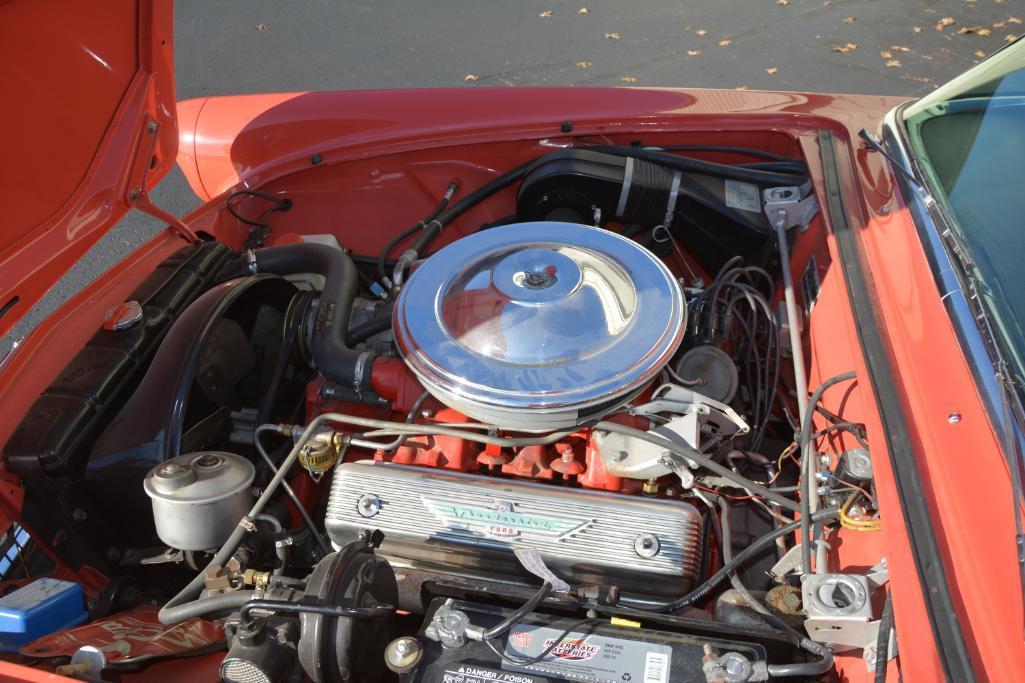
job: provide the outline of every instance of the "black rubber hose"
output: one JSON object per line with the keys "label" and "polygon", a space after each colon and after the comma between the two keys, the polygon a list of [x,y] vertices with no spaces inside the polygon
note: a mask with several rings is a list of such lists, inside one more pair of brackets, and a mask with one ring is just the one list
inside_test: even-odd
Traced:
{"label": "black rubber hose", "polygon": [[388,616],[394,613],[394,608],[390,606],[362,607],[345,607],[334,605],[323,605],[271,600],[250,600],[241,605],[240,616],[240,623],[251,623],[252,619],[251,611],[255,609],[277,612],[298,613],[312,613],[341,618],[374,619]]}
{"label": "black rubber hose", "polygon": [[215,613],[231,611],[241,607],[254,599],[255,591],[247,590],[219,594],[199,599],[174,607],[165,607],[161,612],[161,622],[165,624],[172,624],[181,622],[191,618],[204,616]]}
{"label": "black rubber hose", "polygon": [[833,669],[834,659],[832,652],[827,647],[806,638],[801,640],[801,647],[813,653],[819,657],[818,661],[806,662],[797,662],[785,664],[769,664],[766,668],[769,678],[796,677],[809,677],[818,676]]}
{"label": "black rubber hose", "polygon": [[453,180],[448,186],[446,191],[439,203],[429,215],[415,225],[394,236],[386,245],[379,254],[376,265],[378,276],[382,284],[388,280],[386,272],[386,260],[390,252],[400,243],[425,227],[439,216],[459,187],[459,183]]}
{"label": "black rubber hose", "polygon": [[371,354],[352,350],[345,341],[353,302],[359,288],[355,265],[341,249],[314,243],[302,243],[277,246],[254,251],[256,271],[285,275],[314,272],[325,276],[325,282],[317,309],[311,342],[311,353],[318,370],[331,381],[341,386],[370,390]]}
{"label": "black rubber hose", "polygon": [[889,655],[889,645],[890,635],[894,627],[894,614],[892,600],[892,592],[888,591],[883,607],[877,636],[874,679],[875,683],[886,683]]}
{"label": "black rubber hose", "polygon": [[805,413],[799,436],[800,469],[802,478],[801,484],[802,488],[800,505],[801,523],[802,567],[804,575],[811,575],[811,552],[813,544],[810,509],[810,501],[812,488],[818,485],[809,475],[810,466],[812,433],[815,408],[825,391],[839,382],[856,379],[856,374],[853,370],[832,377],[826,380],[816,388],[808,402],[809,409]]}
{"label": "black rubber hose", "polygon": [[484,631],[482,635],[482,640],[491,640],[502,636],[529,614],[548,596],[552,589],[552,585],[546,581],[541,587],[529,600],[499,623]]}
{"label": "black rubber hose", "polygon": [[347,334],[346,342],[351,347],[366,341],[371,337],[392,328],[392,313],[390,312],[380,315],[350,329]]}
{"label": "black rubber hose", "polygon": [[275,517],[264,512],[253,517],[253,522],[262,522],[270,525],[273,531],[275,546],[275,554],[279,562],[279,566],[274,569],[272,574],[276,576],[282,575],[287,566],[289,558],[288,545],[284,544],[285,536],[284,529],[280,521]]}
{"label": "black rubber hose", "polygon": [[434,219],[427,224],[410,248],[418,254],[423,255],[426,249],[442,230],[446,226],[472,207],[513,183],[523,178],[538,160],[531,160],[493,179],[450,206]]}
{"label": "black rubber hose", "polygon": [[659,165],[687,172],[698,173],[729,179],[749,182],[761,185],[775,185],[790,186],[800,184],[807,178],[807,171],[796,161],[794,168],[799,173],[785,173],[745,168],[741,166],[723,164],[675,155],[664,152],[628,146],[610,145],[586,147],[588,150],[626,157],[632,157],[646,160]]}
{"label": "black rubber hose", "polygon": [[[382,284],[389,279],[386,270],[386,263],[388,255],[398,244],[407,239],[425,227],[427,223],[424,221],[421,222],[404,230],[393,237],[389,241],[382,250],[376,261],[376,267],[379,280]],[[435,220],[432,216],[428,220]],[[431,215],[436,217],[436,214]]]}
{"label": "black rubber hose", "polygon": [[[731,573],[735,571],[749,559],[757,554],[780,537],[785,536],[796,531],[800,528],[800,520],[781,526],[758,538],[736,555],[707,580],[689,593],[670,603],[652,606],[648,605],[643,605],[631,608],[637,611],[643,611],[659,613],[672,613],[680,610],[694,603],[707,595]],[[816,522],[822,522],[834,519],[840,515],[837,509],[825,509],[812,514],[811,519]]]}

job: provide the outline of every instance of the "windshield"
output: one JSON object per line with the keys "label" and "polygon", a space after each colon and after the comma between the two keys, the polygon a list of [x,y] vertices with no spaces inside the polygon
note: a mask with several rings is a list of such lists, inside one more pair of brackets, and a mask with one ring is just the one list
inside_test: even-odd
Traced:
{"label": "windshield", "polygon": [[1020,380],[1025,376],[1025,177],[1025,43],[1019,41],[904,110],[902,114],[914,156],[938,202],[943,204],[974,264],[974,276],[980,281],[983,297]]}

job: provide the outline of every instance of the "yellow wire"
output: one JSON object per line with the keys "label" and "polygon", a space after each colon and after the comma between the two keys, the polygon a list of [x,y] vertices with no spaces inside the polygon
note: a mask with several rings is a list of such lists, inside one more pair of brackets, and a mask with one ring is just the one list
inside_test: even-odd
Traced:
{"label": "yellow wire", "polygon": [[861,520],[855,519],[849,516],[848,511],[851,505],[856,498],[858,494],[854,493],[841,505],[840,512],[840,521],[842,527],[854,530],[863,531],[876,531],[881,530],[882,525],[881,520],[877,519],[873,520]]}

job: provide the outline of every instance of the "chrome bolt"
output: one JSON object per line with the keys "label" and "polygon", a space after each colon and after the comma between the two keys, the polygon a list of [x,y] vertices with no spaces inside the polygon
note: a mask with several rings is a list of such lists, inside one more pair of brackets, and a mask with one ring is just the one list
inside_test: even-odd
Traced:
{"label": "chrome bolt", "polygon": [[889,214],[891,211],[891,207],[887,204],[888,205],[884,205],[879,208],[879,213],[885,215]]}
{"label": "chrome bolt", "polygon": [[615,462],[621,462],[627,458],[629,454],[625,451],[619,450],[611,453],[610,458]]}
{"label": "chrome bolt", "polygon": [[660,543],[657,536],[650,534],[642,534],[635,539],[635,551],[640,557],[649,558],[656,556],[660,551]]}
{"label": "chrome bolt", "polygon": [[948,415],[947,419],[948,423],[952,424],[956,424],[960,422],[962,418],[961,413],[953,412]]}

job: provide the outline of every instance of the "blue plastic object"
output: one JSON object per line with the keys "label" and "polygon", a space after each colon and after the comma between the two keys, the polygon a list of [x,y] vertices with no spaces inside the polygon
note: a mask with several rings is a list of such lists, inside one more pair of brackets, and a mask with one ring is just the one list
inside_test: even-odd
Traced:
{"label": "blue plastic object", "polygon": [[51,578],[41,578],[1,598],[0,599],[0,652],[15,652],[23,645],[43,636],[83,623],[88,616],[83,603],[83,590],[79,584]]}

